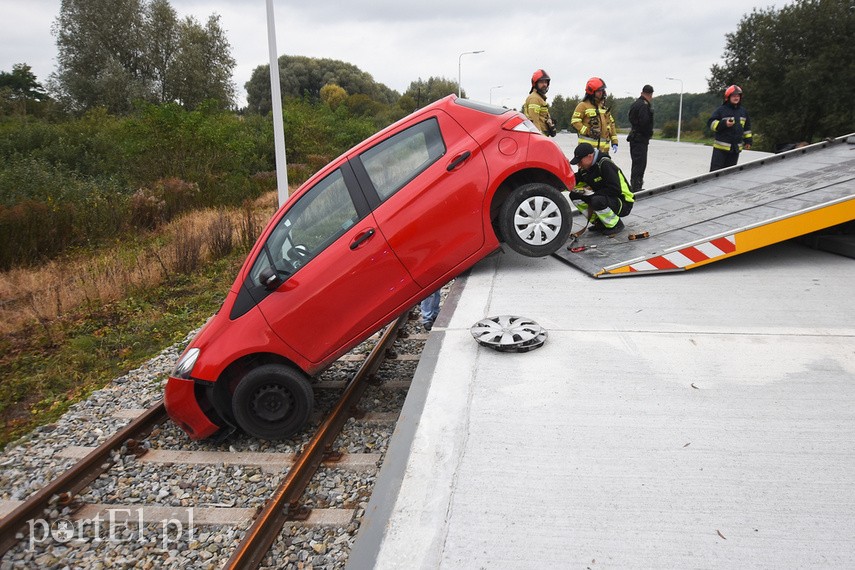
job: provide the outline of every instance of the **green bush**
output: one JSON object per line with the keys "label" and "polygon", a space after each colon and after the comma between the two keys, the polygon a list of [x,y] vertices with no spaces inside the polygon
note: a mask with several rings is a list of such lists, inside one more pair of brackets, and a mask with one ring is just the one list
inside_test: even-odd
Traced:
{"label": "green bush", "polygon": [[0,240],[0,269],[4,270],[16,265],[31,265],[56,256],[71,248],[112,237],[122,230],[127,222],[127,196],[123,195],[123,187],[108,179],[85,179],[74,173],[51,165],[43,159],[14,157],[0,169],[0,234],[12,238]]}
{"label": "green bush", "polygon": [[[0,234],[13,237],[0,243],[0,269],[41,262],[74,247],[90,245],[135,229],[151,229],[192,208],[236,206],[276,188],[272,118],[255,115],[244,116],[224,111],[211,102],[189,111],[175,104],[153,105],[143,103],[131,117],[115,117],[100,109],[57,123],[25,117],[0,118]],[[363,116],[367,108],[353,102],[354,115],[345,104],[334,110],[324,103],[290,98],[283,105],[289,184],[299,185],[325,164],[378,130],[375,116]]]}
{"label": "green bush", "polygon": [[664,123],[662,129],[661,134],[663,138],[676,138],[677,134],[677,121],[668,121]]}

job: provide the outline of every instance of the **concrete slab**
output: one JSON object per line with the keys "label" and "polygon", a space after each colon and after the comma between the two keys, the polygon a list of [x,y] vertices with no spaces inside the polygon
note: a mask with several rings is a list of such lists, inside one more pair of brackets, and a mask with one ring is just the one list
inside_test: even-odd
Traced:
{"label": "concrete slab", "polygon": [[[627,280],[593,280],[553,258],[528,259],[511,253],[488,258],[455,284],[429,339],[347,567],[352,568],[742,568],[855,567],[855,298],[851,293],[855,267],[853,260],[786,242],[692,271]],[[499,353],[477,345],[468,328],[481,318],[503,314],[523,315],[546,327],[550,336],[542,348],[526,353]]]}

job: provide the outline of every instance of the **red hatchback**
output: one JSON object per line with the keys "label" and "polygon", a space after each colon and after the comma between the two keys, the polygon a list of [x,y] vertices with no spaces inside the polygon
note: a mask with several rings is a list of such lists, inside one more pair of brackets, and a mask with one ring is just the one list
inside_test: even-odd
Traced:
{"label": "red hatchback", "polygon": [[555,143],[541,134],[521,113],[449,95],[399,121],[335,159],[294,192],[269,223],[246,260],[218,313],[200,330],[179,359],[164,390],[168,415],[194,439],[208,438],[225,427],[237,427],[254,436],[269,439],[287,438],[305,426],[314,405],[311,377],[438,288],[504,244],[526,256],[548,256],[564,244],[571,228],[571,209],[561,191],[574,187],[574,176],[567,159]]}

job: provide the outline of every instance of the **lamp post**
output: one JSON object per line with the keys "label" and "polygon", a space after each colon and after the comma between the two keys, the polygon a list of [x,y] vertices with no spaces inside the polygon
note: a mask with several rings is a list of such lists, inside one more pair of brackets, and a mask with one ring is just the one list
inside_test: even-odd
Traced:
{"label": "lamp post", "polygon": [[272,0],[266,0],[270,77],[274,134],[275,166],[276,164],[278,203],[280,207],[287,199],[289,191],[288,185],[286,153],[284,139],[284,126],[283,122],[279,72],[274,19]]}
{"label": "lamp post", "polygon": [[679,81],[681,86],[680,89],[679,110],[678,113],[678,125],[677,142],[680,142],[681,126],[682,107],[683,91],[683,82],[681,79],[677,78],[666,77],[667,80]]}
{"label": "lamp post", "polygon": [[484,53],[484,50],[479,50],[477,51],[464,52],[459,55],[458,62],[458,97],[461,97],[461,91],[462,93],[461,84],[461,62],[464,55]]}
{"label": "lamp post", "polygon": [[494,89],[498,89],[504,87],[501,85],[497,86],[495,86],[490,88],[489,101],[491,105],[492,103],[492,92]]}

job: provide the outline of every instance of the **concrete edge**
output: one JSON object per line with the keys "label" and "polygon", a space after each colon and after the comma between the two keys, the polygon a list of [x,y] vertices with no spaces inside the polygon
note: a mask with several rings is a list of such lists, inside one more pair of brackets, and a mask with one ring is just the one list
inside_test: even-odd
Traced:
{"label": "concrete edge", "polygon": [[349,555],[346,569],[361,570],[375,567],[380,547],[386,535],[387,527],[399,495],[411,452],[412,446],[430,388],[445,334],[445,330],[459,303],[470,272],[468,269],[455,279],[444,301],[437,319],[425,345],[387,451],[370,499]]}

